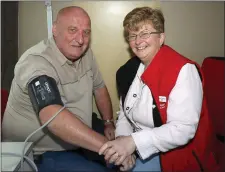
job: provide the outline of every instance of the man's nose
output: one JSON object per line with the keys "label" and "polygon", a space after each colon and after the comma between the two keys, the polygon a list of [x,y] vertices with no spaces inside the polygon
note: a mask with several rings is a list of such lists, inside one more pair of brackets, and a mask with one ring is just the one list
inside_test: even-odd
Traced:
{"label": "man's nose", "polygon": [[80,44],[78,45],[82,45],[84,42],[84,37],[82,32],[78,32],[76,35],[75,40]]}

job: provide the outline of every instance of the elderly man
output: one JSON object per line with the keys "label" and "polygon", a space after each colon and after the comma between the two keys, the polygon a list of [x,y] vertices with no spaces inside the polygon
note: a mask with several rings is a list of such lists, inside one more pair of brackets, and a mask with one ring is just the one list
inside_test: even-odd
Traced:
{"label": "elderly man", "polygon": [[[95,58],[89,46],[91,35],[91,24],[90,17],[82,8],[73,6],[61,9],[58,13],[57,18],[53,25],[53,38],[45,40],[32,47],[22,55],[15,67],[15,76],[13,80],[3,122],[3,141],[24,141],[28,135],[44,124],[57,113],[62,110],[45,129],[35,134],[29,141],[35,142],[34,152],[42,157],[42,161],[39,167],[39,171],[55,171],[59,170],[64,171],[74,170],[83,171],[89,171],[93,169],[100,171],[108,170],[98,164],[87,160],[75,151],[80,147],[96,152],[98,152],[100,148],[106,141],[114,139],[114,129],[111,100],[108,92],[96,63]],[[104,136],[96,132],[91,128],[92,116],[92,99],[93,93],[95,98],[97,106],[105,123]]]}

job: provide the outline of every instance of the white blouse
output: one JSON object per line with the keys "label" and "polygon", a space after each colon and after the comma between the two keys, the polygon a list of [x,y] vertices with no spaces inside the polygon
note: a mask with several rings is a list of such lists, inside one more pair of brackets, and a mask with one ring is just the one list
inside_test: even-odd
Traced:
{"label": "white blouse", "polygon": [[[203,96],[202,83],[195,65],[191,64],[187,64],[182,67],[175,85],[170,94],[168,100],[164,99],[162,101],[168,101],[167,116],[167,123],[159,127],[154,127],[153,117],[152,112],[155,107],[150,89],[141,81],[141,76],[145,69],[145,66],[141,63],[131,86],[127,94],[124,104],[124,110],[123,110],[120,98],[120,109],[115,131],[116,137],[122,135],[126,136],[131,135],[135,142],[137,151],[142,159],[146,159],[153,154],[160,152],[165,152],[169,150],[186,144],[191,139],[194,137],[198,124],[200,116]],[[161,102],[164,95],[160,95]]]}

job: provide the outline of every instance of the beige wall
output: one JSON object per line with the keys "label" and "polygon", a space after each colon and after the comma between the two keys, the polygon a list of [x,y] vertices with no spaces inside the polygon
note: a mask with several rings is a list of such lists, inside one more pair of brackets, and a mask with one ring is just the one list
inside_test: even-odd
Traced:
{"label": "beige wall", "polygon": [[165,1],[161,3],[161,7],[164,13],[166,24],[165,22],[166,36],[166,43],[172,46],[182,54],[196,61],[201,64],[205,57],[210,56],[224,56],[224,2],[165,2]]}
{"label": "beige wall", "polygon": [[[115,84],[115,73],[120,66],[129,59],[129,54],[127,50],[128,46],[123,39],[123,33],[122,22],[125,15],[131,10],[136,7],[141,6],[161,7],[164,13],[166,21],[166,43],[170,45],[182,54],[196,61],[201,64],[204,58],[211,55],[220,56],[224,56],[224,7],[223,2],[165,2],[147,1],[100,1],[86,2],[88,1],[58,2],[56,1],[52,3],[53,11],[53,19],[55,19],[57,13],[60,8],[71,5],[77,5],[83,7],[89,14],[92,20],[92,39],[91,46],[96,57],[112,99],[114,114],[118,109],[118,101]],[[25,50],[39,41],[47,37],[46,10],[43,2],[29,2],[21,1],[19,4],[19,55],[21,55]],[[94,106],[94,111],[98,112],[95,105]]]}

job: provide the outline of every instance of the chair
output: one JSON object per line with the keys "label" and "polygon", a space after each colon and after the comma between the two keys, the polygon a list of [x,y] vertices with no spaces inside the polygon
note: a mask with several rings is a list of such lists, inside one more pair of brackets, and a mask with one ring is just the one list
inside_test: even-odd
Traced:
{"label": "chair", "polygon": [[4,89],[1,89],[1,124],[2,122],[5,110],[7,104],[8,96],[8,91]]}
{"label": "chair", "polygon": [[225,57],[207,57],[203,62],[202,66],[203,74],[205,78],[205,87],[204,89],[207,101],[207,102],[209,113],[213,121],[213,124],[215,128],[216,132],[217,135],[220,140],[224,142],[225,121],[225,107],[224,109],[225,101]]}
{"label": "chair", "polygon": [[220,163],[223,170],[224,172],[225,168],[225,147],[224,143],[225,121],[225,72],[225,57],[209,57],[205,58],[202,65],[202,69],[205,80],[205,85],[204,89],[207,102],[208,109],[210,117],[212,120],[216,135],[219,141],[218,148],[217,146],[218,159],[219,165]]}

